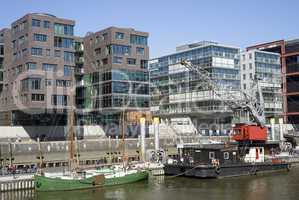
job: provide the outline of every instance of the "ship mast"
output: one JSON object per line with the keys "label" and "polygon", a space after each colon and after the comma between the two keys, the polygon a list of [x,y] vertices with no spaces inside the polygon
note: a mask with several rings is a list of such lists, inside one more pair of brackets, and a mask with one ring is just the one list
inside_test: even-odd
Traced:
{"label": "ship mast", "polygon": [[69,93],[70,99],[70,105],[68,109],[67,110],[67,124],[68,128],[69,154],[69,167],[70,171],[74,171],[78,166],[78,154],[75,159],[75,151],[76,149],[75,144],[75,140],[74,123],[74,107],[75,103],[74,98],[74,71],[72,71],[71,80],[72,85],[73,83],[73,88],[70,89]]}
{"label": "ship mast", "polygon": [[127,166],[126,165],[126,161],[125,146],[125,108],[122,112],[122,155],[123,167]]}

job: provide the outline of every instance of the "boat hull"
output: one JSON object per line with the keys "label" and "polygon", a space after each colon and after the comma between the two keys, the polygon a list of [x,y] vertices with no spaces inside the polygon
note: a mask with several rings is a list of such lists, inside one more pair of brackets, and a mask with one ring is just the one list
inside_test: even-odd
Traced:
{"label": "boat hull", "polygon": [[43,176],[37,175],[35,177],[35,187],[36,191],[63,191],[74,190],[87,189],[112,186],[137,182],[142,180],[146,180],[148,177],[148,172],[146,171],[142,171],[136,173],[128,174],[124,176],[120,177],[116,177],[103,179],[99,181],[94,181],[97,180],[93,177],[79,180],[69,180],[58,178],[51,178]]}
{"label": "boat hull", "polygon": [[199,165],[197,166],[177,164],[166,164],[164,169],[165,175],[180,176],[192,177],[201,178],[212,178],[231,177],[235,176],[254,175],[261,173],[281,171],[289,171],[290,165],[286,163],[264,163],[248,164],[240,164],[228,165],[219,167],[215,167],[211,165]]}

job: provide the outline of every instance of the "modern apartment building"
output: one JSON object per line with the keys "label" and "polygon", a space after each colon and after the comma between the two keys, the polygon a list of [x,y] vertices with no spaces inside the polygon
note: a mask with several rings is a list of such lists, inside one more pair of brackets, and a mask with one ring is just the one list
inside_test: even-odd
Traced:
{"label": "modern apartment building", "polygon": [[283,109],[281,83],[282,85],[281,76],[280,54],[276,53],[261,51],[255,49],[247,51],[241,53],[241,88],[249,94],[256,90],[256,82],[261,89],[264,101],[265,116],[268,124],[271,118],[276,118],[282,117]]}
{"label": "modern apartment building", "polygon": [[[197,131],[203,135],[223,135],[227,134],[231,128],[230,124],[232,120],[232,112],[224,102],[231,100],[224,94],[233,94],[239,97],[240,92],[240,49],[238,48],[211,42],[205,41],[201,42],[189,44],[178,47],[175,53],[150,60],[151,97],[151,109],[153,114],[160,117],[166,121],[175,124],[179,123],[184,123],[195,126]],[[221,99],[200,79],[197,73],[191,72],[183,66],[179,64],[182,59],[191,61],[194,64],[200,66],[208,71],[208,75],[214,80],[218,87],[218,93],[222,93],[225,98]],[[177,119],[183,120],[181,122]]]}
{"label": "modern apartment building", "polygon": [[11,28],[11,35],[10,42],[12,46],[12,59],[10,64],[6,66],[5,72],[6,74],[6,79],[3,91],[4,102],[0,105],[2,113],[10,113],[10,118],[8,124],[17,125],[65,125],[67,121],[66,110],[73,104],[72,99],[73,73],[73,69],[75,65],[74,46],[74,28],[75,22],[72,20],[62,19],[52,15],[37,13],[30,13],[12,23]]}
{"label": "modern apartment building", "polygon": [[6,95],[9,92],[8,87],[8,73],[10,72],[9,68],[11,63],[12,56],[11,39],[11,33],[10,29],[5,28],[5,29],[0,30],[0,112],[1,110],[0,114],[0,125],[11,125],[11,120],[10,120],[12,117],[11,112],[3,112],[5,109],[4,108],[10,100]]}
{"label": "modern apartment building", "polygon": [[299,128],[299,66],[299,39],[293,40],[280,40],[248,47],[247,50],[256,49],[263,51],[273,52],[281,54],[281,66],[282,80],[283,102],[283,115],[285,123],[290,123],[296,125],[297,129]]}
{"label": "modern apartment building", "polygon": [[77,98],[83,95],[85,109],[89,110],[88,115],[86,112],[77,118],[81,124],[99,124],[103,126],[115,126],[114,133],[107,131],[108,135],[112,135],[119,134],[119,127],[123,112],[125,112],[129,136],[135,134],[132,128],[138,123],[135,119],[139,116],[148,114],[150,97],[149,94],[149,81],[148,62],[149,56],[148,37],[148,33],[139,31],[129,28],[124,28],[110,27],[108,28],[91,34],[84,38],[84,76],[81,80],[84,86]]}

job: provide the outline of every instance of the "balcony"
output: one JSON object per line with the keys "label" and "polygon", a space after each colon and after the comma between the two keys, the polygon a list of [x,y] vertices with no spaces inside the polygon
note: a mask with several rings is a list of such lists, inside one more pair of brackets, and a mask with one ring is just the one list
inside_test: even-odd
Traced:
{"label": "balcony", "polygon": [[83,44],[76,43],[75,46],[75,51],[78,52],[83,52],[84,51],[84,47]]}
{"label": "balcony", "polygon": [[84,68],[75,68],[75,74],[84,74]]}

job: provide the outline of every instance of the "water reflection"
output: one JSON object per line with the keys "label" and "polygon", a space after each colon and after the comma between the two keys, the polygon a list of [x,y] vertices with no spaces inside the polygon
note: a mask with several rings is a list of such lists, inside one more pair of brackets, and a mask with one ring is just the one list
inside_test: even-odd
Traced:
{"label": "water reflection", "polygon": [[0,199],[3,200],[31,200],[35,199],[35,191],[33,190],[25,190],[21,191],[7,192],[1,192],[0,195]]}
{"label": "water reflection", "polygon": [[265,200],[269,199],[274,200],[280,200],[299,199],[299,168],[294,168],[290,173],[279,173],[260,176],[228,178],[219,180],[211,179],[202,180],[200,179],[182,178],[154,177],[149,180],[131,184],[106,188],[101,188],[93,190],[87,190],[67,192],[36,193],[32,191],[22,191],[6,193],[1,193],[1,199],[8,200],[92,200],[133,200],[137,199],[148,200],[169,200],[190,200],[194,199],[198,200],[202,199],[207,200],[219,199],[232,200]]}

